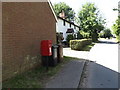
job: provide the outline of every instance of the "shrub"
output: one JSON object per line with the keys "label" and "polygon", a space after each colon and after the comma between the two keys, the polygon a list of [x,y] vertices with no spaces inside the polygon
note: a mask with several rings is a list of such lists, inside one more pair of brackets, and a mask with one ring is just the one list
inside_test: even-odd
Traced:
{"label": "shrub", "polygon": [[79,40],[70,40],[70,48],[73,50],[83,50],[81,49],[87,45],[91,44],[92,42],[92,40],[90,39],[83,39]]}
{"label": "shrub", "polygon": [[74,36],[72,34],[70,34],[68,35],[67,36],[66,40],[68,45],[69,47],[69,41],[74,39]]}
{"label": "shrub", "polygon": [[120,43],[120,36],[118,36],[116,37],[118,42]]}
{"label": "shrub", "polygon": [[83,35],[79,32],[77,34],[77,39],[83,39]]}

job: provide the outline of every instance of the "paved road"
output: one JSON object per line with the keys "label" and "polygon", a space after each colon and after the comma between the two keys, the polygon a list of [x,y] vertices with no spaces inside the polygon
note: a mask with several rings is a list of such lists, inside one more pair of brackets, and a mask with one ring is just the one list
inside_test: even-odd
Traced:
{"label": "paved road", "polygon": [[93,62],[89,62],[86,66],[86,70],[84,72],[83,79],[82,77],[82,82],[80,84],[80,88],[118,88],[118,83],[119,85],[118,80],[118,72],[116,72],[99,64]]}
{"label": "paved road", "polygon": [[[118,87],[120,88],[118,81],[118,78],[120,82],[120,77],[118,77],[118,50],[120,53],[120,45],[116,43],[115,43],[114,39],[110,40],[107,40],[103,39],[99,41],[101,41],[101,43],[96,43],[92,49],[91,48],[90,52],[84,53],[81,52],[83,51],[76,51],[68,49],[64,49],[64,55],[76,57],[85,59],[89,59],[91,61],[96,61],[94,62],[89,62],[87,66],[86,67],[86,68],[83,73],[82,79],[80,80],[82,80],[79,86],[79,88],[118,88]],[[112,90],[116,90],[118,89],[114,89]]]}
{"label": "paved road", "polygon": [[118,45],[119,45],[120,48],[120,45],[116,43],[115,44],[114,40],[103,40],[105,39],[101,40],[100,39],[101,43],[99,43],[95,44],[95,45],[91,50],[89,56],[89,60],[93,61],[97,61],[95,62],[106,67],[113,70],[118,72]]}
{"label": "paved road", "polygon": [[116,43],[115,42],[112,38],[112,40],[106,40],[104,39],[99,41],[101,41],[101,43],[96,43],[92,49],[88,52],[83,53],[82,51],[78,51],[70,50],[69,48],[65,49],[64,48],[64,53],[62,53],[66,56],[79,57],[77,58],[89,59],[91,61],[96,61],[94,62],[89,62],[87,66],[86,67],[85,72],[83,74],[82,82],[80,84],[80,88],[118,88],[118,79],[120,80],[120,78],[118,78],[118,55],[118,51],[120,51],[120,45]]}

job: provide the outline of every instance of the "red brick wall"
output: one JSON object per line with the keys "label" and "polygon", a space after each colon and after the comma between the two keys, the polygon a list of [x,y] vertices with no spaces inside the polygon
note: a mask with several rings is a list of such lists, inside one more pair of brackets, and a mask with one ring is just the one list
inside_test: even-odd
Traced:
{"label": "red brick wall", "polygon": [[3,66],[2,65],[3,74],[2,72],[3,80],[4,80],[24,71],[25,71],[36,66],[41,63],[40,56],[40,44],[41,40],[46,40],[44,39],[52,40],[53,43],[57,42],[56,41],[56,22],[52,12],[47,2],[25,2],[15,2],[4,2],[3,1],[2,6],[3,14],[2,12],[3,17],[2,24],[3,28],[2,35],[2,50],[3,56],[2,60]]}
{"label": "red brick wall", "polygon": [[[2,82],[2,12],[1,14],[2,10],[2,4],[0,0],[0,82]],[[0,89],[2,87],[0,84]]]}

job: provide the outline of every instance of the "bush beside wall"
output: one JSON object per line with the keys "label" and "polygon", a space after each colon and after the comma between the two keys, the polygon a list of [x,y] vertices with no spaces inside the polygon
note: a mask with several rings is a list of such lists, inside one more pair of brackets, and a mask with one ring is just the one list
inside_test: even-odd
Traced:
{"label": "bush beside wall", "polygon": [[120,36],[118,36],[116,37],[118,42],[120,43]]}
{"label": "bush beside wall", "polygon": [[75,39],[74,38],[73,34],[69,34],[70,35],[67,35],[66,39],[67,43],[68,47],[69,45],[70,40],[71,40]]}
{"label": "bush beside wall", "polygon": [[92,40],[90,39],[82,39],[80,40],[70,40],[70,48],[73,50],[82,50],[83,47],[92,43]]}

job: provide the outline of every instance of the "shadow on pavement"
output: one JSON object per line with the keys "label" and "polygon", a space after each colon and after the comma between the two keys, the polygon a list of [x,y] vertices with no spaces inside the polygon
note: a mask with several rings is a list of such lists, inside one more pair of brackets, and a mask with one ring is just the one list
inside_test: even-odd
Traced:
{"label": "shadow on pavement", "polygon": [[109,44],[117,44],[117,42],[107,41],[100,41],[97,43]]}
{"label": "shadow on pavement", "polygon": [[118,89],[114,89],[119,87],[120,89],[120,84],[119,86],[120,82],[119,84],[120,78],[120,73],[119,73],[108,68],[102,65],[98,64],[94,62],[89,62],[88,66],[87,67],[88,74],[87,72],[88,77],[87,80],[89,82],[86,82],[86,86],[84,87],[89,88],[113,88],[113,90],[117,90]]}

